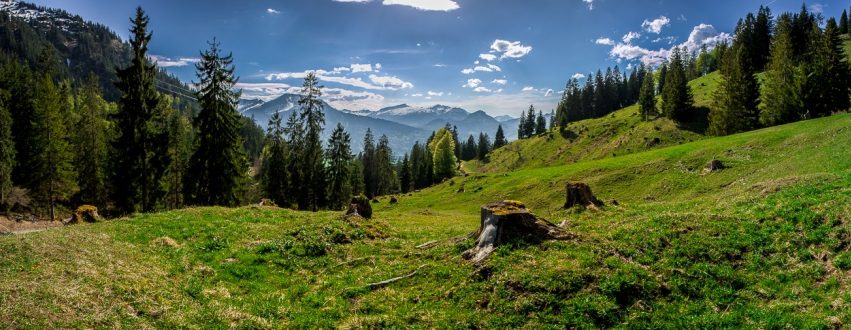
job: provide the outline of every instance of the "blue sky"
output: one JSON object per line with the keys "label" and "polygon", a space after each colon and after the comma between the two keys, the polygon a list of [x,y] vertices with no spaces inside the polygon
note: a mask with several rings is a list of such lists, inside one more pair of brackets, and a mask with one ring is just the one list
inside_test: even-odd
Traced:
{"label": "blue sky", "polygon": [[[306,70],[316,70],[326,88],[327,98],[334,107],[349,109],[376,109],[401,103],[420,105],[444,104],[485,111],[493,115],[516,115],[531,104],[546,111],[554,108],[566,79],[617,64],[623,70],[641,62],[658,63],[671,47],[678,45],[697,47],[729,38],[738,19],[763,4],[769,4],[774,12],[798,11],[801,1],[768,0],[764,1],[738,0],[695,1],[653,0],[624,1],[606,0],[251,0],[247,1],[155,0],[34,0],[38,4],[65,9],[86,19],[103,23],[126,38],[129,19],[138,4],[149,13],[154,34],[151,50],[161,64],[187,82],[194,79],[194,62],[208,40],[217,37],[226,51],[232,51],[245,97],[267,98],[297,89]],[[848,0],[808,2],[810,9],[828,16],[838,16],[843,7],[851,6]]]}

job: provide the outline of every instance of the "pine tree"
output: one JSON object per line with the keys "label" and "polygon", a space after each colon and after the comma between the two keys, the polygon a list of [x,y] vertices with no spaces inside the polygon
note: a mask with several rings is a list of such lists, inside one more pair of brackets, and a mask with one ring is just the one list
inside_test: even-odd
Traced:
{"label": "pine tree", "polygon": [[813,60],[811,66],[812,70],[809,82],[808,90],[809,96],[806,103],[812,112],[813,116],[825,116],[837,111],[843,111],[849,109],[849,87],[851,72],[843,48],[843,44],[835,19],[830,18],[827,22],[823,33],[815,37],[814,44]]}
{"label": "pine tree", "polygon": [[265,156],[263,160],[261,169],[262,177],[261,183],[266,197],[272,200],[280,207],[288,207],[291,203],[289,181],[289,173],[287,169],[287,164],[290,160],[288,156],[288,150],[283,123],[279,112],[275,112],[271,117],[268,124],[266,141]]}
{"label": "pine tree", "polygon": [[[392,163],[393,156],[390,146],[389,139],[386,135],[382,135],[379,139],[376,149],[375,158],[377,174],[377,182],[376,187],[377,191],[376,195],[384,195],[396,192],[398,185],[398,181]],[[449,139],[452,139],[451,130],[447,130],[449,133]],[[453,151],[453,158],[454,156],[454,148]]]}
{"label": "pine tree", "polygon": [[[171,209],[182,208],[185,204],[185,189],[184,180],[187,176],[187,169],[192,150],[194,139],[191,120],[187,117],[178,111],[171,111],[168,121],[168,154],[169,164],[164,175],[166,190],[164,201],[166,208]],[[173,99],[167,96],[162,104],[165,108],[170,108]]]}
{"label": "pine tree", "polygon": [[537,135],[545,133],[547,131],[545,118],[542,113],[542,112],[539,111],[536,118],[535,125],[535,130],[534,134]]}
{"label": "pine tree", "polygon": [[413,185],[413,177],[411,165],[409,159],[407,152],[403,158],[402,162],[400,166],[399,176],[400,184],[400,189],[402,193],[406,193],[410,192]]}
{"label": "pine tree", "polygon": [[304,129],[296,111],[292,111],[286,123],[284,131],[287,137],[288,149],[288,159],[286,169],[289,180],[287,195],[287,205],[294,203],[298,205],[303,205],[307,203],[304,195],[301,190],[303,183],[303,179],[301,163],[294,158],[299,156],[303,153]]}
{"label": "pine tree", "polygon": [[71,114],[62,112],[62,99],[60,92],[49,73],[44,73],[36,86],[35,101],[35,110],[33,126],[35,133],[32,147],[35,166],[29,170],[33,172],[32,181],[28,182],[27,187],[35,200],[49,207],[49,215],[51,220],[55,220],[55,207],[57,202],[65,201],[74,193],[77,188],[75,180],[76,174],[73,167],[74,156],[72,146],[65,123],[65,118]]}
{"label": "pine tree", "polygon": [[527,113],[526,118],[525,124],[523,128],[525,137],[530,137],[535,135],[535,128],[537,123],[536,118],[536,112],[533,105],[531,105]]}
{"label": "pine tree", "polygon": [[475,158],[478,152],[478,147],[474,136],[471,134],[463,145],[460,146],[460,149],[463,149],[462,156],[462,161],[469,161]]}
{"label": "pine tree", "polygon": [[333,130],[329,139],[328,160],[329,164],[327,177],[328,181],[328,200],[329,208],[333,210],[340,210],[347,206],[352,196],[352,191],[350,173],[352,160],[350,135],[345,130],[342,124],[338,123],[335,129]]}
{"label": "pine tree", "polygon": [[520,115],[518,129],[518,139],[523,139],[527,137],[525,134],[526,122],[527,122],[526,113],[525,111],[522,111]]}
{"label": "pine tree", "polygon": [[504,134],[503,129],[501,123],[496,131],[493,149],[497,149],[507,145],[507,141]]}
{"label": "pine tree", "polygon": [[373,198],[377,196],[377,170],[375,158],[376,156],[376,151],[374,139],[371,129],[368,128],[364,137],[362,157],[364,188],[365,195],[369,198]]}
{"label": "pine tree", "polygon": [[302,167],[303,182],[302,190],[307,199],[307,205],[300,205],[300,209],[308,209],[316,212],[320,208],[325,206],[325,196],[326,186],[324,172],[323,153],[321,135],[325,122],[322,102],[319,98],[323,86],[319,85],[318,79],[314,73],[310,71],[304,79],[302,94],[299,104],[301,108],[300,119],[305,124],[304,147],[299,157]]}
{"label": "pine tree", "polygon": [[30,146],[33,145],[33,137],[36,133],[32,126],[34,119],[34,89],[35,81],[29,66],[23,64],[18,61],[10,59],[4,63],[0,77],[0,88],[8,93],[5,99],[5,106],[11,116],[11,135],[13,139],[15,155],[14,167],[11,174],[11,182],[20,185],[24,185],[31,180],[32,173],[30,169],[36,166]]}
{"label": "pine tree", "polygon": [[656,104],[655,85],[652,71],[648,71],[645,75],[642,86],[641,87],[639,99],[639,108],[642,119],[646,121],[657,113]]}
{"label": "pine tree", "polygon": [[243,149],[239,133],[241,122],[236,107],[240,93],[232,90],[238,79],[234,77],[234,71],[232,55],[222,56],[218,41],[209,42],[210,49],[201,53],[201,61],[196,65],[197,75],[199,79],[197,96],[201,109],[194,123],[198,136],[194,151],[190,159],[188,177],[186,181],[187,201],[195,205],[210,205],[233,206],[238,204],[245,180],[247,159]]}
{"label": "pine tree", "polygon": [[794,51],[791,38],[792,26],[792,19],[790,15],[781,15],[777,21],[777,30],[771,49],[770,58],[765,75],[761,97],[760,123],[766,126],[778,125],[798,120],[805,112],[803,89],[806,76],[802,66],[794,64]]}
{"label": "pine tree", "polygon": [[454,151],[455,147],[452,138],[451,133],[444,128],[442,128],[435,133],[435,138],[429,143],[428,148],[431,152],[433,165],[434,180],[439,182],[441,180],[450,178],[455,175],[455,165],[457,162],[454,156]]}
{"label": "pine tree", "polygon": [[[10,96],[6,91],[0,89],[0,206],[9,207],[6,203],[7,196],[12,187],[12,172],[15,166],[16,158],[15,160],[16,153],[12,131],[12,117],[6,105]],[[5,208],[3,211],[7,211]]]}
{"label": "pine tree", "polygon": [[683,51],[675,46],[669,65],[664,87],[662,91],[662,113],[669,118],[682,122],[691,119],[693,104],[693,98],[692,93],[687,81],[683,59]]}
{"label": "pine tree", "polygon": [[763,71],[764,70],[769,59],[771,41],[772,39],[772,32],[774,29],[773,23],[774,21],[770,9],[764,6],[760,6],[756,18],[754,22],[752,42],[754,46],[753,68],[755,72]]}
{"label": "pine tree", "polygon": [[658,72],[657,95],[662,94],[663,91],[666,84],[666,80],[668,73],[668,62],[663,62],[658,71]]}
{"label": "pine tree", "polygon": [[360,155],[350,163],[350,171],[349,169],[350,177],[350,183],[352,191],[352,196],[364,194],[364,188],[363,167]]}
{"label": "pine tree", "polygon": [[484,133],[480,133],[478,141],[477,150],[477,156],[478,160],[482,161],[486,161],[487,157],[490,152],[492,147],[488,135]]}
{"label": "pine tree", "polygon": [[849,32],[848,17],[847,10],[844,9],[840,17],[839,26],[839,33],[844,34],[848,34]]}
{"label": "pine tree", "polygon": [[106,182],[107,178],[108,146],[108,134],[110,124],[107,119],[107,104],[100,95],[100,84],[96,75],[91,73],[80,92],[79,98],[76,103],[78,107],[77,112],[79,119],[75,124],[76,130],[75,142],[76,148],[76,159],[75,163],[78,171],[77,182],[80,189],[79,194],[80,202],[84,204],[93,204],[103,208],[107,202],[107,189]]}
{"label": "pine tree", "polygon": [[589,74],[584,87],[581,92],[580,103],[581,101],[581,109],[578,114],[573,121],[576,121],[584,119],[592,118],[594,114],[594,104],[595,86],[593,82],[592,76]]}
{"label": "pine tree", "polygon": [[112,163],[115,167],[112,172],[113,199],[119,212],[131,213],[140,208],[144,211],[150,211],[155,208],[158,196],[161,192],[160,180],[165,169],[166,143],[167,135],[159,129],[157,110],[161,100],[155,88],[156,67],[148,62],[148,45],[152,38],[147,29],[149,20],[140,6],[133,21],[130,42],[132,58],[129,66],[118,70],[116,86],[121,94],[118,112],[113,116],[119,134],[113,144]]}

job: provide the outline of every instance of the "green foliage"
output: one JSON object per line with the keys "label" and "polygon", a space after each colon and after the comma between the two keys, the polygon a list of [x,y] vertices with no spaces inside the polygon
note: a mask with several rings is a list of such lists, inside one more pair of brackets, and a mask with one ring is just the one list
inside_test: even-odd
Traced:
{"label": "green foliage", "polygon": [[694,115],[694,106],[693,95],[688,83],[685,71],[685,65],[683,59],[684,51],[676,46],[672,52],[671,61],[667,67],[667,72],[663,83],[659,82],[663,87],[661,94],[662,100],[661,113],[670,119],[682,122],[692,119]]}
{"label": "green foliage", "polygon": [[508,142],[504,134],[504,132],[501,124],[500,124],[495,134],[493,149],[497,149],[506,145]]}
{"label": "green foliage", "polygon": [[[189,118],[176,111],[169,111],[167,128],[168,136],[168,151],[167,151],[169,163],[164,175],[163,180],[166,192],[163,200],[164,206],[168,209],[182,208],[185,204],[185,187],[184,180],[187,176],[187,170],[192,150],[194,139],[192,124]],[[169,105],[174,99],[170,97],[165,97],[164,104]]]}
{"label": "green foliage", "polygon": [[456,147],[450,131],[444,128],[442,128],[435,132],[434,138],[428,143],[428,149],[431,155],[433,155],[433,165],[434,181],[439,182],[452,177],[455,175],[455,168],[457,160],[455,157],[455,149]]}
{"label": "green foliage", "polygon": [[547,130],[546,121],[542,113],[542,112],[539,111],[536,118],[535,123],[535,135],[544,134]]}
{"label": "green foliage", "polygon": [[82,88],[75,102],[77,106],[76,113],[78,119],[74,126],[75,164],[77,171],[77,183],[79,187],[79,203],[84,204],[90,204],[105,209],[108,199],[108,190],[107,181],[109,144],[113,136],[111,124],[108,119],[110,108],[100,95],[100,84],[96,75],[90,75],[87,82]]}
{"label": "green foliage", "polygon": [[755,18],[749,14],[747,18],[739,24],[733,46],[725,52],[720,71],[722,78],[716,91],[715,98],[709,114],[709,124],[708,133],[715,135],[726,135],[751,130],[757,127],[759,116],[758,110],[760,91],[756,76],[757,61],[761,61],[761,55],[756,54]]}
{"label": "green foliage", "polygon": [[656,115],[657,111],[656,105],[655,84],[652,71],[648,71],[645,76],[641,88],[639,100],[639,112],[641,115],[643,120],[648,120],[652,116]]}
{"label": "green foliage", "polygon": [[276,112],[271,116],[267,130],[266,145],[264,156],[262,160],[261,177],[262,175],[261,183],[266,197],[274,201],[278,206],[287,207],[292,204],[292,197],[288,195],[290,191],[289,184],[289,175],[287,167],[290,155],[285,137],[284,138],[285,131],[280,113]]}
{"label": "green foliage", "polygon": [[351,138],[342,125],[338,123],[331,135],[329,140],[328,159],[328,171],[327,175],[328,181],[328,197],[329,209],[334,210],[340,210],[347,207],[352,195],[352,190],[350,174],[352,158],[351,147]]}
{"label": "green foliage", "polygon": [[234,206],[238,204],[245,180],[247,159],[243,151],[239,131],[242,124],[236,111],[239,93],[232,90],[237,81],[232,64],[232,55],[222,56],[218,42],[214,40],[210,44],[210,49],[201,53],[201,61],[196,65],[197,75],[200,80],[197,94],[201,109],[194,123],[197,133],[195,148],[189,161],[187,178],[184,182],[187,202],[193,205],[211,205]]}
{"label": "green foliage", "polygon": [[322,109],[322,102],[319,98],[321,94],[321,86],[315,74],[311,72],[304,79],[301,98],[298,103],[301,108],[299,118],[304,124],[304,134],[301,148],[297,158],[300,165],[301,180],[300,193],[304,198],[299,201],[299,208],[302,209],[315,211],[326,206],[327,202],[325,197],[326,183],[324,160],[324,155],[321,138],[321,134],[325,121]]}
{"label": "green foliage", "polygon": [[12,172],[15,166],[15,158],[16,152],[12,132],[12,117],[6,105],[9,98],[8,92],[4,90],[0,90],[0,206],[8,207],[6,201],[6,197],[12,188]]}
{"label": "green foliage", "polygon": [[[492,148],[488,135],[484,133],[480,133],[478,140],[477,149],[477,159],[481,161],[485,161]],[[539,117],[542,118],[544,117]]]}
{"label": "green foliage", "polygon": [[794,50],[792,42],[792,19],[790,15],[784,14],[779,17],[777,23],[777,29],[771,49],[771,54],[763,82],[761,97],[760,121],[763,125],[770,126],[796,121],[803,117],[806,111],[804,100],[804,88],[807,77],[803,65],[795,64]]}

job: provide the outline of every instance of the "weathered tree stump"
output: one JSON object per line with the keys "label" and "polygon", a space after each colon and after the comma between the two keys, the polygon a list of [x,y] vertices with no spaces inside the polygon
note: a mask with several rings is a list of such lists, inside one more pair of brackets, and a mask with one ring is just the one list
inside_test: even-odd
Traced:
{"label": "weathered tree stump", "polygon": [[726,168],[725,167],[723,163],[719,160],[715,159],[712,159],[704,168],[704,173],[709,173],[722,170]]}
{"label": "weathered tree stump", "polygon": [[479,263],[486,259],[495,248],[506,242],[518,239],[531,243],[539,243],[545,240],[556,240],[573,238],[574,236],[556,225],[537,217],[528,210],[523,203],[516,201],[503,201],[484,205],[481,209],[481,222],[479,230],[474,234],[478,237],[475,246],[471,249],[463,252],[462,257],[475,263]]}
{"label": "weathered tree stump", "polygon": [[372,208],[369,199],[362,195],[358,196],[354,196],[351,201],[346,213],[346,215],[357,215],[367,219],[371,218],[372,214]]}
{"label": "weathered tree stump", "polygon": [[389,200],[389,203],[392,204],[397,204],[398,202],[398,198],[395,196],[391,196]]}
{"label": "weathered tree stump", "polygon": [[580,205],[589,208],[595,208],[604,206],[604,203],[595,197],[588,185],[584,183],[577,183],[569,182],[566,186],[566,201],[563,208],[567,209]]}
{"label": "weathered tree stump", "polygon": [[85,222],[92,223],[96,222],[100,220],[97,207],[90,205],[82,205],[78,207],[70,219],[65,224],[76,224]]}

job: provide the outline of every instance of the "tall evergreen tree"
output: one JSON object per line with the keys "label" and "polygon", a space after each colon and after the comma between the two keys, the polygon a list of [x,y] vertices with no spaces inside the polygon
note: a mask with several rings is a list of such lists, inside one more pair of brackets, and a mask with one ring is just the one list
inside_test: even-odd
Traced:
{"label": "tall evergreen tree", "polygon": [[843,111],[849,109],[849,88],[851,73],[843,47],[843,43],[835,19],[831,18],[827,21],[824,31],[815,37],[813,44],[814,48],[810,77],[808,84],[808,97],[806,103],[811,110],[813,116],[826,116],[835,111]]}
{"label": "tall evergreen tree", "polygon": [[288,207],[291,203],[289,183],[289,173],[287,169],[287,164],[289,160],[287,144],[285,137],[285,129],[279,112],[275,112],[271,117],[268,124],[266,141],[265,156],[262,162],[261,173],[262,177],[261,181],[265,196],[271,199],[279,206],[284,207]]}
{"label": "tall evergreen tree", "polygon": [[287,120],[284,130],[287,137],[288,151],[288,156],[286,168],[289,181],[287,195],[287,205],[294,203],[298,205],[303,205],[307,203],[305,194],[302,193],[301,188],[303,185],[303,179],[301,163],[293,158],[298,157],[303,153],[304,145],[304,129],[296,111],[292,111]]}
{"label": "tall evergreen tree", "polygon": [[721,79],[714,95],[714,99],[709,115],[709,133],[715,135],[726,135],[754,129],[758,124],[758,109],[760,93],[753,61],[758,60],[752,55],[753,45],[752,23],[746,20],[737,28],[737,35],[732,47],[722,60],[721,71]]}
{"label": "tall evergreen tree", "polygon": [[656,115],[657,110],[656,107],[655,85],[652,71],[648,71],[645,75],[642,86],[641,87],[639,99],[639,108],[642,119],[646,121],[652,116]]}
{"label": "tall evergreen tree", "polygon": [[107,202],[107,188],[106,184],[107,174],[109,128],[110,124],[107,119],[108,106],[100,94],[100,83],[96,75],[90,74],[82,89],[76,102],[79,119],[75,125],[77,133],[75,137],[76,155],[75,165],[78,171],[77,182],[80,189],[79,194],[80,203],[93,204],[103,208]]}
{"label": "tall evergreen tree", "polygon": [[368,128],[364,137],[362,157],[364,188],[365,195],[369,198],[377,197],[377,185],[378,181],[377,176],[376,150],[374,138],[370,128]]}
{"label": "tall evergreen tree", "polygon": [[839,26],[839,33],[844,34],[848,34],[849,32],[848,17],[847,10],[844,9],[840,17]]}
{"label": "tall evergreen tree", "polygon": [[785,14],[779,17],[777,21],[777,31],[771,49],[770,57],[763,84],[763,91],[760,97],[761,101],[760,121],[762,125],[771,126],[790,122],[800,119],[805,112],[804,94],[804,84],[807,78],[802,65],[796,65],[794,51],[792,43],[792,16]]}
{"label": "tall evergreen tree", "polygon": [[328,160],[329,165],[327,178],[328,180],[328,204],[330,209],[335,210],[340,210],[347,206],[352,196],[351,177],[351,172],[350,172],[352,160],[350,135],[345,130],[342,124],[338,123],[335,129],[333,130],[329,139]]}
{"label": "tall evergreen tree", "polygon": [[10,96],[6,91],[0,89],[0,206],[10,207],[6,203],[7,196],[13,186],[12,181],[12,172],[15,166],[16,158],[15,160],[16,153],[12,131],[12,117],[6,105]]}
{"label": "tall evergreen tree", "polygon": [[658,71],[658,72],[657,95],[662,94],[666,84],[666,80],[668,73],[668,64],[667,62],[663,62]]}
{"label": "tall evergreen tree", "polygon": [[35,166],[29,170],[33,172],[32,180],[26,184],[33,198],[49,208],[49,215],[51,220],[55,220],[55,207],[57,202],[65,201],[74,193],[77,188],[75,180],[76,175],[73,165],[74,158],[72,146],[65,123],[65,118],[71,114],[63,112],[62,100],[59,90],[49,73],[44,73],[36,86],[35,101],[35,110],[33,126],[35,133],[32,147]]}
{"label": "tall evergreen tree", "polygon": [[315,211],[325,206],[325,193],[326,187],[321,136],[325,120],[320,97],[322,88],[314,72],[309,72],[304,80],[302,94],[299,104],[301,108],[300,119],[305,124],[304,147],[299,160],[302,164],[303,185],[302,190],[307,199],[307,205],[300,205],[300,208]]}
{"label": "tall evergreen tree", "polygon": [[188,178],[186,182],[187,200],[194,205],[212,205],[233,206],[238,204],[245,179],[247,158],[243,151],[239,133],[241,125],[240,118],[236,108],[241,93],[232,90],[238,80],[234,75],[232,54],[222,57],[218,41],[209,42],[210,49],[201,53],[201,61],[196,65],[197,75],[199,79],[197,96],[201,109],[194,122],[198,135],[195,149],[189,163]]}
{"label": "tall evergreen tree", "polygon": [[[185,188],[184,181],[187,176],[187,170],[194,142],[194,138],[191,119],[182,114],[178,111],[170,111],[168,122],[168,153],[169,165],[165,172],[164,177],[166,188],[166,192],[164,200],[164,205],[169,209],[182,208],[185,204]],[[171,98],[165,97],[166,101],[161,103],[164,108],[171,108]]]}
{"label": "tall evergreen tree", "polygon": [[675,46],[669,65],[664,87],[662,91],[662,113],[669,118],[679,121],[685,121],[691,119],[693,104],[693,96],[687,80],[683,60],[683,50]]}
{"label": "tall evergreen tree", "polygon": [[36,133],[33,127],[35,110],[34,105],[34,91],[35,80],[29,66],[23,64],[16,60],[7,59],[0,73],[0,88],[8,92],[5,102],[5,106],[11,116],[11,134],[14,138],[15,162],[11,175],[12,181],[18,185],[23,185],[31,180],[33,173],[30,169],[36,166],[33,154],[30,147],[34,144],[33,137]]}
{"label": "tall evergreen tree", "polygon": [[536,118],[535,123],[535,130],[534,134],[537,135],[545,133],[547,130],[545,117],[543,116],[542,112],[539,111]]}
{"label": "tall evergreen tree", "polygon": [[507,145],[507,141],[503,131],[502,125],[500,124],[496,132],[495,136],[493,149],[497,149]]}
{"label": "tall evergreen tree", "polygon": [[406,193],[410,192],[413,185],[413,181],[412,170],[407,152],[403,158],[402,162],[400,165],[399,177],[400,185],[400,189],[402,193]]}
{"label": "tall evergreen tree", "polygon": [[478,147],[474,136],[471,134],[463,145],[459,145],[459,149],[463,149],[462,156],[461,160],[465,161],[469,161],[476,158],[478,151]]}
{"label": "tall evergreen tree", "polygon": [[525,138],[526,137],[530,137],[535,135],[535,128],[537,123],[536,116],[536,112],[534,106],[530,104],[530,107],[527,113],[526,118],[525,124],[523,128]]}
{"label": "tall evergreen tree", "polygon": [[487,157],[491,150],[492,146],[488,135],[484,133],[480,133],[478,141],[477,152],[477,158],[481,161],[486,161]]}
{"label": "tall evergreen tree", "polygon": [[166,166],[164,161],[167,156],[167,137],[156,120],[161,117],[156,113],[161,100],[155,88],[156,66],[148,62],[148,46],[152,38],[147,28],[149,20],[144,11],[138,7],[130,31],[131,61],[128,67],[117,70],[118,80],[115,85],[121,94],[118,111],[113,117],[119,134],[113,144],[112,161],[114,168],[112,172],[113,199],[119,212],[131,213],[140,208],[144,211],[150,211],[155,208],[158,196],[161,192],[161,179]]}
{"label": "tall evergreen tree", "polygon": [[771,41],[774,28],[773,19],[770,9],[765,6],[760,6],[754,22],[752,41],[754,49],[753,63],[752,64],[755,72],[763,71],[769,59]]}
{"label": "tall evergreen tree", "polygon": [[[390,147],[389,139],[386,135],[382,135],[379,140],[376,150],[375,158],[377,171],[377,195],[384,195],[396,192],[398,188],[398,180],[392,164],[393,159],[392,150]],[[447,130],[450,131],[449,138],[452,139],[451,130]],[[454,149],[453,151],[453,158],[454,156]]]}
{"label": "tall evergreen tree", "polygon": [[525,111],[521,111],[518,128],[518,139],[523,139],[527,137],[525,134],[526,122],[527,122],[526,113]]}

